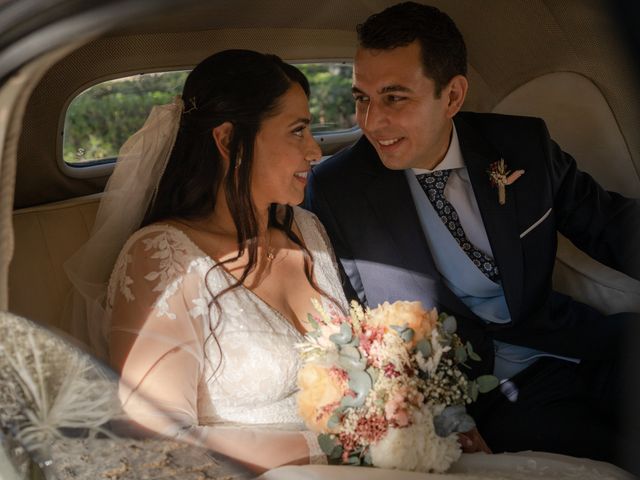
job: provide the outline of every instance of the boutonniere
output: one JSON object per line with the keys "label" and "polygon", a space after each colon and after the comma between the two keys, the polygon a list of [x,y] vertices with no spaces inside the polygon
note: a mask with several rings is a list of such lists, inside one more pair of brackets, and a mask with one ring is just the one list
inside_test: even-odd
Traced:
{"label": "boutonniere", "polygon": [[513,183],[525,173],[525,170],[508,171],[503,158],[490,164],[489,169],[487,170],[492,186],[498,188],[498,200],[500,205],[504,205],[506,202],[506,186]]}

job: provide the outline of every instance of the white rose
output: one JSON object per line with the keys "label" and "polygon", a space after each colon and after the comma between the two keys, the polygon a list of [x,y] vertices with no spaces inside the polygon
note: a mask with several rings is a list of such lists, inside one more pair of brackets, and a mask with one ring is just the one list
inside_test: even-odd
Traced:
{"label": "white rose", "polygon": [[384,438],[370,446],[370,454],[374,465],[381,468],[397,469],[415,471],[441,473],[447,471],[450,467],[461,455],[461,450],[455,433],[444,438],[436,435],[433,423],[433,416],[428,406],[424,406],[420,412],[416,412],[415,423],[408,428],[390,428]]}

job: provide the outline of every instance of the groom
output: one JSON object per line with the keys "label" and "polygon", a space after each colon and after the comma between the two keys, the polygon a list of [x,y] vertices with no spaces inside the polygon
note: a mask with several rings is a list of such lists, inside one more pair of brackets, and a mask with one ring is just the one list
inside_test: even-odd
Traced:
{"label": "groom", "polygon": [[460,32],[449,17],[433,7],[407,2],[388,8],[358,26],[359,47],[355,56],[353,92],[358,122],[365,135],[354,146],[317,166],[309,180],[307,205],[325,225],[351,285],[361,300],[373,307],[385,301],[414,300],[456,316],[461,337],[471,342],[482,359],[470,374],[493,373],[504,383],[469,408],[483,437],[494,452],[534,449],[623,463],[640,450],[634,433],[625,431],[624,411],[618,406],[625,396],[625,340],[640,321],[637,314],[604,315],[551,289],[558,230],[599,261],[639,279],[640,275],[640,210],[638,202],[603,190],[592,178],[577,169],[575,161],[551,140],[542,119],[460,112],[467,91],[466,48]]}

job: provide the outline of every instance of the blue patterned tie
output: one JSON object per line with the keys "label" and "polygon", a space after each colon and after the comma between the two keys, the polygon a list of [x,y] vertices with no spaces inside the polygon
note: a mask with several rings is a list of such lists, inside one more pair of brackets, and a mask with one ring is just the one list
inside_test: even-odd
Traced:
{"label": "blue patterned tie", "polygon": [[450,170],[439,170],[431,173],[419,174],[416,177],[420,184],[440,218],[462,249],[479,269],[490,279],[495,282],[498,282],[500,278],[497,266],[492,258],[479,250],[468,240],[460,222],[457,212],[444,195],[444,190],[450,174]]}

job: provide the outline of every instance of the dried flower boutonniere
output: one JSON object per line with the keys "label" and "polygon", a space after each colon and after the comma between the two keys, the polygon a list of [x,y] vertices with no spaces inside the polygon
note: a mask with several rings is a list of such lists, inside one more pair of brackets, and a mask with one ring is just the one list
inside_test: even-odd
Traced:
{"label": "dried flower boutonniere", "polygon": [[487,172],[489,175],[491,183],[493,186],[498,188],[498,198],[500,206],[506,204],[506,186],[513,183],[525,173],[523,169],[512,172],[508,171],[504,159],[491,163]]}

